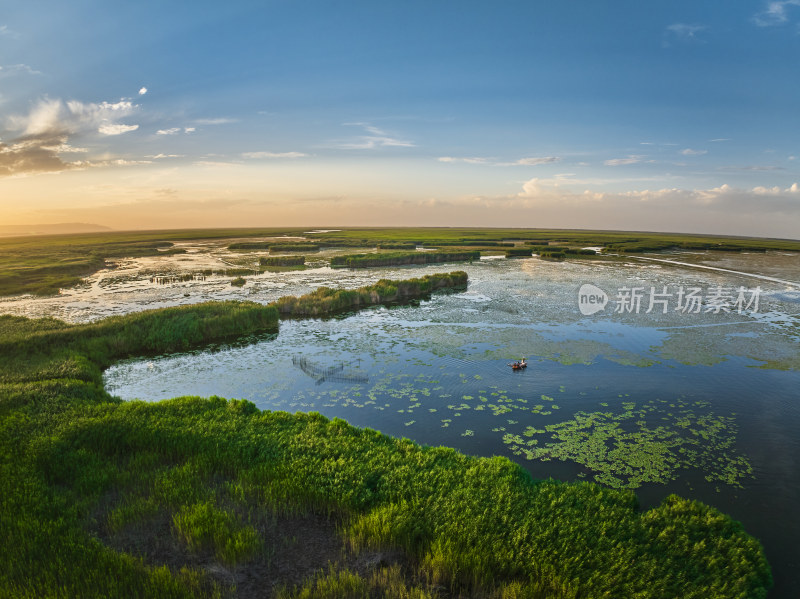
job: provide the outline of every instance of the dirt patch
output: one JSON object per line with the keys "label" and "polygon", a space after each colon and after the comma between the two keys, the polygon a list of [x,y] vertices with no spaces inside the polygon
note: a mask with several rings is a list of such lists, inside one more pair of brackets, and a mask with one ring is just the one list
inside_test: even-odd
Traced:
{"label": "dirt patch", "polygon": [[168,566],[172,572],[177,573],[184,567],[204,572],[223,589],[228,589],[231,597],[242,599],[270,598],[279,587],[293,588],[328,570],[332,566],[339,570],[347,570],[364,575],[397,564],[406,569],[407,561],[399,551],[362,551],[357,555],[348,550],[345,542],[339,531],[338,518],[315,514],[287,517],[266,516],[255,525],[265,543],[264,551],[245,562],[232,566],[220,563],[211,551],[189,551],[174,533],[170,513],[164,511],[144,521],[129,525],[116,533],[104,528],[96,531],[101,541],[111,548],[141,558],[148,566]]}

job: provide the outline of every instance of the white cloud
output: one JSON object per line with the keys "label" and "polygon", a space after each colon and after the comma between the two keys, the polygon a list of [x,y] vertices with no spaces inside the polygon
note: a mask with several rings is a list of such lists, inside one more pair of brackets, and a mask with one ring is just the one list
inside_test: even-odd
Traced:
{"label": "white cloud", "polygon": [[89,148],[74,147],[67,143],[59,143],[55,145],[47,145],[47,143],[43,143],[40,147],[43,149],[52,151],[56,153],[89,153]]}
{"label": "white cloud", "polygon": [[137,130],[140,126],[138,125],[110,124],[101,125],[98,129],[98,132],[104,135],[112,136],[126,133]]}
{"label": "white cloud", "polygon": [[707,154],[707,150],[697,150],[689,148],[687,148],[683,150],[679,153],[685,156],[694,156]]}
{"label": "white cloud", "polygon": [[[796,215],[800,209],[800,186],[795,182],[789,188],[759,186],[749,189],[742,189],[726,184],[706,189],[689,189],[671,188],[635,190],[618,193],[610,193],[586,189],[581,192],[570,191],[559,186],[557,182],[544,182],[536,177],[523,184],[522,191],[514,196],[505,198],[506,201],[515,199],[534,200],[538,203],[550,203],[562,206],[589,206],[599,202],[606,210],[610,210],[648,206],[662,210],[674,211],[678,208],[682,210],[711,209],[718,211],[730,210],[744,214],[770,212]],[[497,202],[503,198],[494,198]]]}
{"label": "white cloud", "polygon": [[389,137],[369,136],[361,136],[349,142],[342,142],[337,146],[341,149],[374,149],[384,147],[415,147],[415,143],[408,141]]}
{"label": "white cloud", "polygon": [[148,91],[148,89],[144,86],[139,89],[138,93],[141,97],[141,95],[145,95]]}
{"label": "white cloud", "polygon": [[353,150],[362,149],[375,149],[385,147],[415,147],[414,143],[410,141],[397,138],[392,136],[383,130],[368,123],[358,122],[342,123],[346,126],[355,126],[362,127],[369,135],[358,136],[350,140],[335,142],[335,148]]}
{"label": "white cloud", "polygon": [[547,156],[549,157],[534,157],[522,158],[512,163],[513,165],[530,166],[535,166],[545,164],[549,164],[558,162],[562,159],[559,157]]}
{"label": "white cloud", "polygon": [[152,164],[152,160],[140,160],[118,159],[106,159],[108,160],[95,161],[86,163],[86,166],[131,166],[147,164]]}
{"label": "white cloud", "polygon": [[13,116],[9,119],[11,129],[22,129],[25,136],[35,136],[47,133],[63,133],[70,130],[66,123],[62,123],[63,103],[59,100],[54,100],[44,99],[32,108],[27,117]]}
{"label": "white cloud", "polygon": [[132,114],[138,107],[125,99],[115,102],[86,103],[74,100],[64,102],[59,99],[44,98],[32,107],[27,115],[13,115],[7,119],[8,128],[21,131],[21,137],[1,145],[0,175],[17,175],[41,172],[53,172],[90,166],[104,166],[112,163],[106,159],[96,163],[91,160],[70,163],[59,156],[63,153],[80,152],[84,149],[69,145],[69,137],[97,133],[107,136],[114,136],[137,130],[139,125],[120,124],[119,120]]}
{"label": "white cloud", "polygon": [[182,130],[185,134],[189,134],[196,131],[196,127],[187,127],[183,128],[179,127],[171,127],[173,128],[161,129],[157,130],[156,133],[158,135],[174,135],[179,134]]}
{"label": "white cloud", "polygon": [[618,166],[629,165],[639,163],[643,161],[643,156],[639,155],[630,155],[625,158],[621,158],[611,159],[604,161],[604,165],[609,166]]}
{"label": "white cloud", "polygon": [[493,158],[483,157],[456,157],[444,156],[437,159],[438,161],[448,163],[456,163],[460,162],[470,164],[480,164],[492,166],[536,166],[555,163],[560,161],[561,157],[531,157],[521,158],[514,161],[508,162],[499,161]]}
{"label": "white cloud", "polygon": [[785,170],[784,167],[769,165],[743,165],[741,166],[728,166],[720,167],[719,170],[728,171],[770,171]]}
{"label": "white cloud", "polygon": [[437,160],[441,162],[450,163],[456,163],[461,162],[471,164],[491,164],[490,159],[486,158],[478,157],[452,157],[446,156],[444,157],[439,157]]}
{"label": "white cloud", "polygon": [[97,122],[115,120],[130,115],[137,107],[130,100],[122,99],[117,102],[84,103],[76,100],[69,100],[66,104],[71,114],[75,115],[84,122]]}
{"label": "white cloud", "polygon": [[222,117],[220,118],[197,119],[193,122],[200,125],[216,125],[229,124],[238,122],[238,119]]}
{"label": "white cloud", "polygon": [[710,142],[720,142],[731,141],[731,138],[717,138],[708,140]]}
{"label": "white cloud", "polygon": [[780,25],[785,23],[789,20],[787,8],[791,6],[800,6],[800,0],[781,0],[777,1],[771,1],[767,3],[765,9],[761,12],[754,15],[753,20],[757,25],[763,27]]}
{"label": "white cloud", "polygon": [[753,188],[752,192],[758,195],[776,194],[780,194],[782,190],[779,186],[774,186],[770,188],[760,186]]}
{"label": "white cloud", "polygon": [[39,75],[43,74],[39,71],[34,69],[28,65],[20,63],[20,64],[0,66],[0,78],[9,77],[18,74]]}
{"label": "white cloud", "polygon": [[239,162],[228,162],[220,160],[219,161],[211,160],[200,160],[193,162],[193,166],[198,166],[206,168],[219,168],[228,169],[232,167],[238,167],[242,164]]}
{"label": "white cloud", "polygon": [[115,122],[130,115],[139,107],[124,99],[114,103],[105,102],[97,103],[85,103],[73,100],[67,102],[66,105],[69,113],[68,120],[73,122],[73,131],[85,127],[96,127],[98,132],[104,135],[118,135],[137,130],[140,125],[129,125]]}
{"label": "white cloud", "polygon": [[168,158],[180,158],[184,156],[182,155],[172,154],[168,154],[158,153],[160,154],[147,156],[147,158],[153,159],[154,160]]}
{"label": "white cloud", "polygon": [[264,151],[260,151],[258,152],[246,152],[241,154],[243,158],[252,159],[275,158],[289,158],[291,159],[305,157],[308,155],[300,152],[278,152],[280,153]]}
{"label": "white cloud", "polygon": [[666,30],[675,37],[685,40],[694,39],[699,32],[707,28],[706,26],[696,24],[676,23],[667,26]]}
{"label": "white cloud", "polygon": [[387,136],[387,133],[383,130],[382,130],[377,127],[370,125],[366,124],[364,125],[363,125],[366,131],[374,135],[379,136]]}
{"label": "white cloud", "polygon": [[675,43],[683,44],[700,43],[704,43],[697,34],[708,28],[704,25],[683,23],[674,23],[666,27],[662,36],[662,47],[669,48]]}
{"label": "white cloud", "polygon": [[800,187],[798,187],[798,183],[794,182],[790,187],[783,189],[778,186],[769,187],[769,188],[761,186],[753,188],[752,191],[759,195],[777,195],[796,194],[800,194]]}

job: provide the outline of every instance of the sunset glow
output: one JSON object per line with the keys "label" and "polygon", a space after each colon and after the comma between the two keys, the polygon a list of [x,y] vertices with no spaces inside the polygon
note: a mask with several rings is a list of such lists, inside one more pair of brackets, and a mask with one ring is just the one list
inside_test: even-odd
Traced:
{"label": "sunset glow", "polygon": [[0,16],[0,225],[83,222],[121,229],[232,226],[398,225],[547,227],[696,232],[796,238],[800,229],[800,198],[797,137],[800,93],[795,62],[800,46],[800,6],[792,1],[720,5],[694,2],[621,3],[613,9],[593,3],[264,2],[112,3],[47,1],[7,7]]}

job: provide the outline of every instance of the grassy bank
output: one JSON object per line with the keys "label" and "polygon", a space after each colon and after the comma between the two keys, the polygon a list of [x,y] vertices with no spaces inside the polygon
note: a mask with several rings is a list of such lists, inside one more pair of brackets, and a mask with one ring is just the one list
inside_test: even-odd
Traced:
{"label": "grassy bank", "polygon": [[436,263],[472,261],[480,258],[480,251],[442,252],[397,252],[362,254],[355,254],[331,257],[331,267],[361,268],[417,264],[432,264]]}
{"label": "grassy bank", "polygon": [[[262,412],[248,401],[188,397],[155,403],[121,402],[103,391],[101,370],[125,357],[190,349],[237,336],[277,331],[279,314],[333,313],[345,306],[365,307],[381,300],[405,298],[463,281],[463,272],[407,281],[387,281],[353,292],[323,292],[264,306],[247,302],[210,303],[131,314],[86,325],[71,325],[55,320],[0,316],[0,596],[21,597],[224,597],[232,596],[361,597],[365,596],[538,598],[549,597],[764,597],[771,577],[760,545],[735,522],[709,506],[672,496],[650,511],[639,513],[634,493],[587,484],[536,480],[506,458],[473,458],[445,448],[425,447],[315,414]],[[305,570],[285,566],[286,555],[309,565]],[[328,570],[311,583],[302,580],[317,570]]]}

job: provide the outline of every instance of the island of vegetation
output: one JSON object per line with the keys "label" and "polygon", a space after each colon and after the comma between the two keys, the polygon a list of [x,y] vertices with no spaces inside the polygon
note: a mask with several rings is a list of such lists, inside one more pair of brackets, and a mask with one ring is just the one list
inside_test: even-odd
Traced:
{"label": "island of vegetation", "polygon": [[228,250],[245,250],[249,251],[256,250],[268,250],[275,253],[290,252],[299,252],[303,251],[314,252],[319,251],[319,245],[308,242],[276,243],[273,239],[272,241],[252,242],[236,242],[228,245]]}
{"label": "island of vegetation", "polygon": [[532,257],[532,248],[513,248],[505,251],[505,258],[524,257]]}
{"label": "island of vegetation", "polygon": [[360,254],[354,254],[331,257],[331,267],[360,268],[416,264],[432,264],[436,263],[474,261],[480,258],[480,251],[442,252],[395,252]]}
{"label": "island of vegetation", "polygon": [[[597,597],[765,597],[772,579],[761,545],[737,523],[712,507],[672,495],[658,507],[640,513],[634,492],[592,484],[536,480],[506,457],[472,458],[448,448],[422,446],[315,414],[259,411],[250,401],[187,397],[153,403],[119,401],[103,389],[102,371],[119,359],[206,347],[211,343],[279,332],[280,316],[323,315],[411,298],[466,282],[463,272],[406,281],[384,281],[356,291],[326,290],[264,306],[249,302],[204,303],[119,316],[74,326],[57,320],[0,315],[0,596],[13,597],[227,597],[265,595],[280,597],[412,597],[422,599],[464,596],[504,598]],[[306,569],[285,562],[293,558]]]}
{"label": "island of vegetation", "polygon": [[303,266],[305,263],[305,256],[287,256],[263,257],[258,258],[260,266],[271,267],[280,267]]}
{"label": "island of vegetation", "polygon": [[384,305],[416,300],[428,297],[433,291],[445,289],[461,289],[467,286],[467,273],[460,271],[444,274],[434,274],[408,280],[396,281],[382,279],[373,285],[351,290],[322,287],[311,293],[300,297],[289,296],[281,298],[274,303],[281,315],[292,316],[321,316],[376,305]]}
{"label": "island of vegetation", "polygon": [[391,243],[385,242],[383,243],[376,244],[376,248],[380,250],[409,250],[411,251],[416,250],[417,245],[415,242],[411,242]]}
{"label": "island of vegetation", "polygon": [[310,243],[285,243],[281,244],[273,244],[268,247],[270,253],[282,253],[305,252],[318,252],[320,248],[319,245]]}

